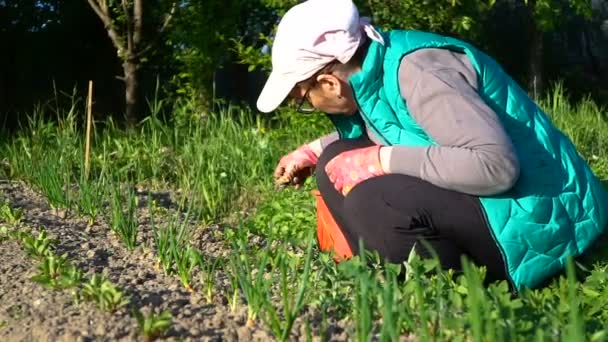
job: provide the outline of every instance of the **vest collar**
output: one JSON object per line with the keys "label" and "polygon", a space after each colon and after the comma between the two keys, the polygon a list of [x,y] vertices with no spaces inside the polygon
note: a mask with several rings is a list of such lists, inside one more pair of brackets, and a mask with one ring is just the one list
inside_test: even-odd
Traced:
{"label": "vest collar", "polygon": [[[349,77],[349,82],[353,90],[355,96],[359,102],[364,102],[368,100],[372,97],[375,97],[382,86],[384,56],[386,52],[386,46],[374,41],[372,41],[369,46],[368,51],[362,65],[361,70]],[[384,35],[385,44],[388,44],[388,37]]]}

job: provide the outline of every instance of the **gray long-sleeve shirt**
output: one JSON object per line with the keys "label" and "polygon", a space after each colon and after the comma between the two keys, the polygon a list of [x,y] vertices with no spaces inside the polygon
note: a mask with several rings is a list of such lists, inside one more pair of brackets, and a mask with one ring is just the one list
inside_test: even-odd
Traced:
{"label": "gray long-sleeve shirt", "polygon": [[[514,148],[497,115],[478,94],[476,73],[466,55],[443,49],[421,49],[404,57],[399,68],[399,79],[400,91],[411,115],[417,122],[438,145],[423,147],[401,146],[392,146],[389,156],[389,173],[400,173],[420,178],[440,187],[474,195],[491,195],[506,191],[513,186],[519,175],[519,162]],[[369,129],[367,134],[373,142],[380,143]]]}

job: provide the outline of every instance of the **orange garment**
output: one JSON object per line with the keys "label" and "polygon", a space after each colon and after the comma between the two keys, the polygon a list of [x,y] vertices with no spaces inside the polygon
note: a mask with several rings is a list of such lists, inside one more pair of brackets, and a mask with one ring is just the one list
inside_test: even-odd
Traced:
{"label": "orange garment", "polygon": [[335,261],[338,262],[346,260],[352,257],[353,254],[348,243],[341,230],[333,218],[322,197],[318,190],[313,190],[312,193],[316,198],[317,212],[317,236],[320,249],[326,252],[332,253]]}

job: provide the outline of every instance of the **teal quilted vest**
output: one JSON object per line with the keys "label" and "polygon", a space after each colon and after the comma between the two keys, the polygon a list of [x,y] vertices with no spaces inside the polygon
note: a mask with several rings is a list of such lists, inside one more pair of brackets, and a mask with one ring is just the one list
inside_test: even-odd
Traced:
{"label": "teal quilted vest", "polygon": [[387,145],[427,146],[435,143],[410,115],[406,104],[399,92],[398,69],[403,56],[420,48],[444,48],[465,53],[470,59],[478,75],[479,94],[499,116],[517,151],[521,169],[519,179],[511,190],[494,196],[480,197],[491,231],[504,257],[511,280],[518,289],[537,286],[544,280],[564,268],[567,257],[580,255],[594,241],[608,224],[608,194],[567,137],[554,127],[546,115],[502,69],[494,60],[471,45],[456,39],[419,31],[391,31],[384,33],[385,45],[372,42],[361,70],[349,79],[361,111],[361,116],[330,116],[342,138],[353,139],[365,134],[365,124]]}

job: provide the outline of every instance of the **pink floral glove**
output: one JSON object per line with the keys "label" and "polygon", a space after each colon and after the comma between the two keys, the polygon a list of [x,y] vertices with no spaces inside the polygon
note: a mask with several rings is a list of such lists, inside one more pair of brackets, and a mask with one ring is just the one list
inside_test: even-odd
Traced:
{"label": "pink floral glove", "polygon": [[376,176],[380,176],[385,174],[382,168],[380,160],[380,144],[375,146],[347,151],[342,153],[335,157],[326,165],[325,170],[330,180],[334,185],[335,189],[340,192],[345,196],[351,191],[354,186],[365,180]]}
{"label": "pink floral glove", "polygon": [[304,144],[294,151],[282,157],[277,166],[274,173],[275,182],[280,185],[285,185],[294,184],[297,188],[301,187],[307,177],[311,175],[317,163],[318,158],[308,145]]}

